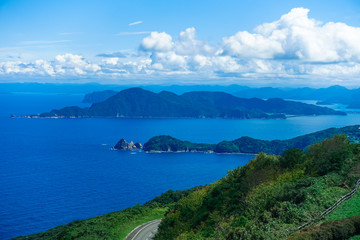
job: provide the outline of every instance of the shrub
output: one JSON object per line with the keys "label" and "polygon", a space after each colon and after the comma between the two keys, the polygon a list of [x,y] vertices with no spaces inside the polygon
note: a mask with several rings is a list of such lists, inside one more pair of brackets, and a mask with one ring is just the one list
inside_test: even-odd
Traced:
{"label": "shrub", "polygon": [[351,157],[352,153],[349,141],[345,135],[335,135],[335,136],[320,143],[315,144],[309,147],[308,152],[309,157],[311,158],[314,164],[315,169],[320,176],[324,175],[332,171],[340,171],[344,164],[345,160]]}

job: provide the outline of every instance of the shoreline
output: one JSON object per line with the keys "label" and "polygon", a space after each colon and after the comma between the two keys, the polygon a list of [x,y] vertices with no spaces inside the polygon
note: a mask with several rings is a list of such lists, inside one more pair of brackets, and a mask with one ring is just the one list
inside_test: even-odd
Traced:
{"label": "shoreline", "polygon": [[217,117],[162,117],[140,116],[120,116],[122,117],[114,116],[52,116],[46,117],[40,116],[40,114],[35,115],[31,115],[15,116],[13,113],[10,117],[10,118],[14,118],[37,119],[85,119],[89,118],[116,119],[213,119],[236,120],[251,120],[255,119],[262,120],[285,120],[290,118],[303,117],[307,117],[330,116],[346,116],[350,113],[356,114],[360,113],[360,111],[358,112],[345,112],[345,114],[320,114],[318,115],[314,114],[308,115],[287,115],[286,114],[284,118],[239,118]]}
{"label": "shoreline", "polygon": [[129,149],[125,150],[121,149],[117,149],[113,147],[109,149],[112,151],[116,151],[133,152],[142,152],[148,154],[160,154],[167,153],[171,154],[188,153],[197,153],[210,154],[229,155],[253,155],[255,156],[259,154],[257,153],[244,153],[240,152],[226,153],[219,153],[212,151],[159,151],[155,150],[145,151],[141,149]]}

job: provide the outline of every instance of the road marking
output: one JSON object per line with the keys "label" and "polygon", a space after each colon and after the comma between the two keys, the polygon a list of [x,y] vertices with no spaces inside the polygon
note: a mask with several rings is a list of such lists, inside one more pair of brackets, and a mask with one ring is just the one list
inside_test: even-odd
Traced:
{"label": "road marking", "polygon": [[135,236],[130,239],[133,240],[138,236],[141,231],[142,231],[148,226],[159,221],[159,222],[162,220],[156,219],[158,220],[154,220],[147,223],[143,225],[141,225],[136,228],[131,232],[130,231],[130,235],[131,233],[139,228],[142,228],[134,235]]}

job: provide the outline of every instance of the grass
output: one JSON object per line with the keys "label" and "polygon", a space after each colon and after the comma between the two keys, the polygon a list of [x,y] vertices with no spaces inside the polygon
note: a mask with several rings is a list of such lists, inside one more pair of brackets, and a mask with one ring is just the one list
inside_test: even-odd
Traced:
{"label": "grass", "polygon": [[326,220],[336,220],[346,218],[357,215],[360,215],[360,189],[352,198],[346,201],[338,207],[330,214],[326,217]]}
{"label": "grass", "polygon": [[354,236],[348,240],[360,240],[360,235],[356,235],[358,236]]}
{"label": "grass", "polygon": [[123,240],[134,228],[149,221],[162,218],[169,207],[158,207],[152,208],[145,206],[136,205],[135,207],[125,209],[121,211],[106,214],[83,220],[77,220],[65,225],[61,225],[47,231],[23,237],[14,238],[17,240],[69,240],[77,239],[75,240],[102,239]]}

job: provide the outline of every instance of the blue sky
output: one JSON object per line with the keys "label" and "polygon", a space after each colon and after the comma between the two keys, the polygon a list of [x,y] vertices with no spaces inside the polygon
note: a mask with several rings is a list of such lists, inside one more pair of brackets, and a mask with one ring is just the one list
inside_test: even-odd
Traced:
{"label": "blue sky", "polygon": [[360,2],[355,0],[333,1],[256,1],[252,0],[236,1],[155,1],[65,0],[61,1],[29,0],[0,0],[0,82],[28,81],[49,82],[93,82],[127,84],[136,82],[154,84],[160,83],[173,84],[186,83],[207,84],[212,83],[229,84],[233,83],[267,85],[271,84],[286,85],[303,85],[322,86],[336,84],[355,87],[359,84],[360,62],[360,18]]}

